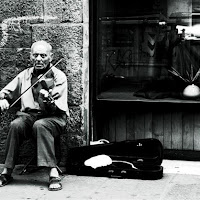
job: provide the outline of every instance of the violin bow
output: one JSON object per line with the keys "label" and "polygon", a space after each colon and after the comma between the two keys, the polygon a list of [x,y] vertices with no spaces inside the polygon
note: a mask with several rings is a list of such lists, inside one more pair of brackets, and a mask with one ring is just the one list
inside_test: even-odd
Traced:
{"label": "violin bow", "polygon": [[47,73],[51,71],[49,70],[53,69],[51,68],[56,66],[64,59],[62,58],[55,63],[55,64],[50,67],[48,71],[47,71],[39,77],[37,81],[30,86],[16,99],[9,107],[10,108],[14,106],[21,98],[27,91],[35,86],[41,79],[43,77],[47,74],[49,74]]}

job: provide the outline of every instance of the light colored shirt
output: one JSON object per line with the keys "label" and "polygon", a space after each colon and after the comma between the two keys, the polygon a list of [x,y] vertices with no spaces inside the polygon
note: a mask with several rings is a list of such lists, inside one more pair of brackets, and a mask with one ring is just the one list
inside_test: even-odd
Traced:
{"label": "light colored shirt", "polygon": [[[26,69],[20,73],[9,83],[0,91],[0,95],[1,97],[8,96],[12,103],[13,102],[26,90],[27,90],[21,97],[21,111],[25,111],[27,109],[34,109],[41,110],[40,106],[37,100],[35,98],[34,100],[33,91],[31,87],[29,90],[26,89],[31,86],[31,81],[33,74],[33,67]],[[56,96],[55,100],[55,104],[60,110],[65,112],[69,117],[68,98],[68,87],[67,80],[66,76],[62,71],[55,67],[52,67],[50,72],[52,73],[52,78],[51,78],[53,83],[52,92],[52,97]],[[50,73],[46,73],[48,74],[42,77],[40,81],[43,80],[49,82],[49,78],[47,75]]]}

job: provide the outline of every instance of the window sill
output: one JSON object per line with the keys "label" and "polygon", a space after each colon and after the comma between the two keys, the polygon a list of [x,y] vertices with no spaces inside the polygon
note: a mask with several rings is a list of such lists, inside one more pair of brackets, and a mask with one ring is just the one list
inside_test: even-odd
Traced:
{"label": "window sill", "polygon": [[97,101],[101,101],[118,102],[136,102],[159,103],[176,103],[181,104],[179,103],[194,104],[199,104],[200,102],[200,100],[190,99],[182,99],[170,98],[166,98],[158,99],[160,98],[152,99],[146,99],[148,98],[134,96],[134,92],[126,91],[125,92],[119,91],[117,92],[115,91],[110,90],[108,91],[103,92],[97,96]]}

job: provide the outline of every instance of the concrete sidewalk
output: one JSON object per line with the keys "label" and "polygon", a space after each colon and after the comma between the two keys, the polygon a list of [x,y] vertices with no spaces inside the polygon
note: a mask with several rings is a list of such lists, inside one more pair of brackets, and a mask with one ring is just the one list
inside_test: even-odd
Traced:
{"label": "concrete sidewalk", "polygon": [[[23,200],[27,199],[36,200],[36,199],[43,200],[57,200],[72,199],[77,200],[82,199],[105,200],[115,199],[126,200],[128,199],[137,200],[195,200],[200,199],[200,162],[182,161],[163,160],[162,166],[164,167],[164,174],[162,179],[158,180],[149,180],[127,179],[120,179],[101,177],[90,177],[82,176],[64,175],[62,178],[63,190],[55,192],[48,191],[48,180],[47,171],[44,169],[30,174],[18,175],[23,166],[17,166],[13,174],[14,180],[12,183],[4,187],[0,188],[0,200]],[[0,165],[1,169],[4,165]]]}

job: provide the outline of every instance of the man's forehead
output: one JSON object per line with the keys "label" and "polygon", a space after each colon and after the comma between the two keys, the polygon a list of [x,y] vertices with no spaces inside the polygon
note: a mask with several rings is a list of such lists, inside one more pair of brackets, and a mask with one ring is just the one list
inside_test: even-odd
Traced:
{"label": "man's forehead", "polygon": [[32,49],[31,53],[34,54],[45,54],[50,55],[51,54],[51,50],[46,46],[41,45],[37,45]]}
{"label": "man's forehead", "polygon": [[47,46],[38,44],[34,46],[33,45],[32,51],[49,51],[49,48]]}

